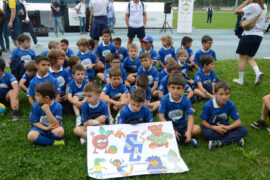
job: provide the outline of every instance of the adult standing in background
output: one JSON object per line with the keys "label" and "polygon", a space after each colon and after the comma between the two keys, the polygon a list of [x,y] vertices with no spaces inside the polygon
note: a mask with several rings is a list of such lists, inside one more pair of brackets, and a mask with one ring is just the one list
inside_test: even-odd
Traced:
{"label": "adult standing in background", "polygon": [[60,4],[55,1],[57,0],[52,0],[51,6],[50,17],[50,21],[53,20],[54,28],[54,33],[55,31],[54,37],[58,37],[58,27],[59,27],[62,34],[62,37],[64,37],[64,31],[62,26],[61,17]]}
{"label": "adult standing in background", "polygon": [[109,8],[109,0],[90,0],[89,5],[90,12],[89,25],[90,36],[95,42],[95,48],[96,50],[99,41],[99,37],[102,35],[102,31],[105,29],[108,29],[108,25],[107,16]]}
{"label": "adult standing in background", "polygon": [[[0,41],[1,51],[4,52],[9,52],[10,47],[8,33],[9,33],[7,22],[5,15],[5,12],[6,2],[3,1],[3,5],[0,14]],[[5,39],[5,44],[4,42]],[[4,36],[4,40],[3,38]]]}
{"label": "adult standing in background", "polygon": [[76,11],[79,17],[80,25],[80,34],[84,34],[85,33],[86,19],[86,11],[85,0],[81,0],[81,2],[76,5],[75,8]]}
{"label": "adult standing in background", "polygon": [[214,11],[212,7],[212,5],[211,3],[207,9],[207,23],[208,23],[210,19],[210,25],[212,22],[213,11]]}
{"label": "adult standing in background", "polygon": [[254,71],[256,75],[255,81],[255,85],[257,85],[261,83],[263,79],[264,75],[262,72],[261,73],[257,64],[254,60],[253,58],[258,50],[262,40],[263,36],[263,28],[267,12],[267,7],[264,3],[263,0],[246,0],[235,10],[235,14],[244,13],[246,20],[249,20],[260,15],[260,16],[256,22],[255,26],[249,30],[244,30],[244,31],[241,38],[240,39],[236,53],[239,54],[238,71],[239,69],[239,79],[234,79],[233,82],[243,85],[244,83],[244,74],[245,62],[246,62],[251,66]]}
{"label": "adult standing in background", "polygon": [[115,19],[115,12],[114,3],[113,5],[114,0],[110,0],[109,7],[108,16],[107,14],[108,22],[108,26],[112,34],[113,33],[114,33],[113,29],[114,31]]}
{"label": "adult standing in background", "polygon": [[[18,15],[19,5],[19,1],[15,0],[8,0],[8,4],[7,2],[6,6],[5,10],[6,20],[8,24],[8,27],[10,31],[11,37],[13,41],[15,47],[18,47],[19,45],[17,38],[18,38],[19,32],[19,20]],[[3,2],[5,2],[7,1],[3,0]]]}
{"label": "adult standing in background", "polygon": [[141,48],[143,49],[141,41],[145,36],[145,28],[147,19],[146,10],[146,9],[143,2],[139,0],[134,0],[129,3],[126,9],[126,13],[125,18],[126,24],[128,28],[128,35],[127,33],[128,39],[128,45],[132,43],[135,36],[137,36],[139,39],[141,44]]}

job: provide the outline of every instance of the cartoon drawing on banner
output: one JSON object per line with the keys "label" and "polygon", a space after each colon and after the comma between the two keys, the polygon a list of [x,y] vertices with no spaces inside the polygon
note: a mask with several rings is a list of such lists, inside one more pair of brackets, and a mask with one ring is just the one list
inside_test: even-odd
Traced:
{"label": "cartoon drawing on banner", "polygon": [[108,153],[112,154],[116,154],[118,151],[117,147],[113,145],[112,145],[108,147]]}
{"label": "cartoon drawing on banner", "polygon": [[119,129],[118,130],[114,135],[116,137],[120,139],[123,137],[126,138],[126,136],[122,131],[123,128]]}
{"label": "cartoon drawing on banner", "polygon": [[[94,161],[94,165],[93,167],[89,169],[90,174],[95,174],[96,178],[102,178],[102,169],[108,169],[106,168],[105,167],[101,165],[101,163],[105,163],[106,161],[105,159],[101,158],[96,158]],[[90,171],[95,170],[92,172]]]}
{"label": "cartoon drawing on banner", "polygon": [[178,157],[176,152],[171,149],[170,149],[167,154],[167,155],[161,157],[166,157],[174,166],[175,169],[180,169],[181,173],[183,171],[178,165],[178,164],[181,159]]}
{"label": "cartoon drawing on banner", "polygon": [[148,165],[147,170],[152,174],[157,174],[166,172],[167,167],[166,169],[165,165],[164,167],[162,162],[160,158],[161,157],[155,156],[151,156],[147,158],[146,161],[147,163],[148,161]]}
{"label": "cartoon drawing on banner", "polygon": [[94,152],[92,153],[97,153],[96,149],[103,150],[104,148],[105,152],[106,153],[107,153],[107,149],[106,149],[108,145],[108,136],[109,138],[110,134],[113,134],[113,131],[109,130],[105,131],[106,130],[102,127],[99,128],[99,134],[101,135],[96,135],[96,137],[94,132],[91,132],[91,134],[93,137],[92,143],[95,148],[94,147]]}
{"label": "cartoon drawing on banner", "polygon": [[132,171],[133,173],[133,167],[135,166],[131,166],[129,172],[124,171],[123,167],[124,168],[128,167],[128,165],[124,165],[124,160],[114,159],[116,160],[111,161],[113,160],[110,160],[110,163],[112,163],[114,167],[115,166],[117,169],[118,173],[120,173],[124,176],[128,176],[131,175]]}
{"label": "cartoon drawing on banner", "polygon": [[142,152],[143,143],[142,143],[137,140],[138,138],[138,131],[133,131],[135,132],[130,132],[133,134],[127,134],[126,138],[126,142],[125,144],[123,153],[127,153],[130,154],[129,160],[130,162],[135,161],[139,161],[141,160],[141,156],[139,154],[143,153]]}
{"label": "cartoon drawing on banner", "polygon": [[153,149],[164,146],[167,148],[168,148],[169,144],[168,140],[173,138],[173,135],[169,133],[163,132],[162,133],[162,129],[163,125],[161,124],[157,125],[148,126],[148,130],[152,132],[152,135],[148,136],[147,139],[147,140],[151,142],[149,145],[150,148]]}

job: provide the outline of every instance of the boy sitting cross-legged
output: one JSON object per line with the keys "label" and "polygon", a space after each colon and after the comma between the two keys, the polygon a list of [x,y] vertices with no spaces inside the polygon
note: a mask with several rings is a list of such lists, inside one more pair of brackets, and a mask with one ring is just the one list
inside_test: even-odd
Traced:
{"label": "boy sitting cross-legged", "polygon": [[[241,126],[241,120],[234,103],[229,99],[231,91],[228,83],[220,81],[216,83],[214,91],[215,93],[215,97],[204,104],[200,118],[202,119],[201,124],[202,131],[205,138],[209,140],[209,145],[208,147],[210,150],[219,147],[229,145],[235,141],[240,147],[244,146],[244,141],[243,139],[248,133],[247,127]],[[234,121],[231,125],[229,122],[229,115]]]}
{"label": "boy sitting cross-legged", "polygon": [[50,82],[44,82],[36,86],[35,91],[35,96],[36,102],[32,107],[31,112],[29,120],[32,124],[32,126],[28,135],[28,140],[34,143],[34,144],[43,146],[50,145],[65,145],[63,138],[64,134],[64,130],[62,126],[62,105],[57,102],[54,99],[56,92],[54,84]]}
{"label": "boy sitting cross-legged", "polygon": [[[169,77],[168,84],[168,89],[169,93],[162,97],[160,102],[159,115],[159,121],[172,121],[175,132],[176,138],[180,144],[185,144],[190,143],[193,147],[197,147],[197,143],[195,139],[192,139],[192,136],[197,135],[202,131],[198,125],[194,125],[194,121],[192,108],[190,100],[184,95],[185,89],[185,81],[184,77],[179,74],[176,74]],[[188,115],[188,121],[186,118],[185,113]]]}
{"label": "boy sitting cross-legged", "polygon": [[107,104],[99,98],[101,91],[101,87],[95,82],[90,82],[84,86],[84,92],[85,102],[82,104],[81,109],[82,124],[74,129],[74,134],[80,136],[81,138],[81,142],[82,144],[87,141],[85,141],[87,137],[87,126],[96,126],[100,125],[109,124],[109,113]]}

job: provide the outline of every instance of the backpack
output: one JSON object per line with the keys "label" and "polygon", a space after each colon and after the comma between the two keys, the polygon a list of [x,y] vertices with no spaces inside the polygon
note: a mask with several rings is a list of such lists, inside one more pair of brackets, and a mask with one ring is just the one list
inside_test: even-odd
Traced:
{"label": "backpack", "polygon": [[[140,0],[143,10],[143,16],[145,14],[144,12],[145,6],[144,8],[144,3],[141,1]],[[130,17],[130,1],[128,4],[128,14]]]}

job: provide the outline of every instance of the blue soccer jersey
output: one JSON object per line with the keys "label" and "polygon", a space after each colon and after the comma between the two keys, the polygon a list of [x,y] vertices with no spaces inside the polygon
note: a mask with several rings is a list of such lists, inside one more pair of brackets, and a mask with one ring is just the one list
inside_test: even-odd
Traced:
{"label": "blue soccer jersey", "polygon": [[170,93],[161,98],[160,104],[159,113],[164,115],[164,118],[168,121],[172,121],[174,126],[175,125],[186,124],[187,122],[186,115],[189,116],[193,115],[191,103],[189,99],[184,95],[181,95],[181,99],[177,102],[172,99]]}
{"label": "blue soccer jersey", "polygon": [[23,63],[27,63],[31,61],[32,60],[34,60],[36,56],[34,51],[32,49],[24,50],[19,47],[15,49],[11,52],[10,60],[13,61],[18,61],[18,60]]}
{"label": "blue soccer jersey", "polygon": [[[29,120],[31,123],[40,123],[45,126],[49,126],[50,124],[48,117],[47,117],[45,112],[42,109],[42,104],[38,104],[36,101],[35,103],[32,107],[30,115]],[[55,101],[54,100],[50,106],[50,110],[53,115],[59,123],[62,123],[63,119],[62,118],[62,105],[59,103]]]}
{"label": "blue soccer jersey", "polygon": [[61,67],[59,71],[60,72],[55,72],[51,69],[53,68],[50,68],[49,73],[56,79],[61,90],[61,96],[64,96],[66,93],[66,85],[67,85],[69,81],[68,74],[67,70],[65,68]]}
{"label": "blue soccer jersey", "polygon": [[188,71],[189,67],[187,62],[186,62],[182,64],[178,59],[177,63],[180,65],[181,69],[180,71],[183,76],[186,77],[187,77],[188,73]]}
{"label": "blue soccer jersey", "polygon": [[168,74],[167,75],[167,70],[166,69],[162,69],[159,73],[159,85],[163,77],[167,76]]}
{"label": "blue soccer jersey", "polygon": [[138,56],[135,60],[131,60],[130,56],[129,56],[125,58],[123,62],[123,67],[126,69],[127,73],[135,73],[139,70],[138,69],[141,65],[139,57]]}
{"label": "blue soccer jersey", "polygon": [[83,84],[77,84],[75,79],[74,79],[70,81],[68,85],[67,94],[71,94],[73,96],[77,96],[79,99],[80,100],[84,99],[84,87],[88,82],[85,78],[82,83]]}
{"label": "blue soccer jersey", "polygon": [[[158,60],[160,60],[165,66],[166,64],[166,60],[169,58],[176,58],[175,50],[174,47],[170,47],[169,49],[165,49],[163,46],[158,52]],[[164,68],[160,65],[159,64],[159,69],[163,69]]]}
{"label": "blue soccer jersey", "polygon": [[158,58],[157,50],[156,52],[153,48],[149,51],[144,50],[146,49],[141,50],[139,54],[142,54],[143,52],[147,52],[150,56],[152,60],[156,63],[156,62]]}
{"label": "blue soccer jersey", "polygon": [[142,123],[153,122],[152,114],[151,113],[147,106],[143,105],[141,109],[137,112],[133,112],[133,109],[132,111],[131,107],[129,103],[128,105],[124,106],[122,110],[120,112],[120,118],[119,116],[117,124],[132,124],[132,122],[136,121],[136,123]]}
{"label": "blue soccer jersey", "polygon": [[103,62],[105,65],[105,58],[107,54],[112,53],[116,53],[116,48],[114,44],[112,43],[107,44],[109,45],[105,45],[103,42],[101,43],[97,46],[96,52],[95,50],[95,54],[99,56],[99,60]]}
{"label": "blue soccer jersey", "polygon": [[74,53],[72,49],[68,48],[66,52],[65,53],[67,57],[75,56],[74,55]]}
{"label": "blue soccer jersey", "polygon": [[100,100],[99,101],[97,105],[92,105],[87,103],[86,101],[82,104],[81,109],[81,117],[82,123],[86,122],[91,119],[95,119],[100,116],[103,115],[107,116],[105,124],[109,124],[109,120],[110,114],[109,116],[108,106],[104,101]]}
{"label": "blue soccer jersey", "polygon": [[[81,61],[83,66],[86,67],[87,67],[93,64],[96,64],[97,62],[96,56],[90,51],[87,52],[89,53],[85,53],[85,54],[81,52],[78,52],[77,56],[79,57]],[[88,69],[86,70],[89,78],[91,77],[92,78],[96,77],[95,76],[95,71],[93,67],[92,69]]]}
{"label": "blue soccer jersey", "polygon": [[120,50],[116,50],[116,53],[119,54],[121,61],[123,64],[123,60],[128,56],[128,52],[127,48],[123,47],[122,46]]}
{"label": "blue soccer jersey", "polygon": [[44,51],[40,54],[46,56],[47,56],[48,52],[47,50],[45,51]]}
{"label": "blue soccer jersey", "polygon": [[152,65],[148,71],[146,71],[141,65],[138,70],[137,77],[140,75],[146,75],[148,77],[149,81],[149,86],[152,88],[155,82],[159,83],[157,82],[159,82],[159,78],[157,69],[153,66]]}
{"label": "blue soccer jersey", "polygon": [[27,96],[35,97],[35,89],[38,84],[45,82],[52,82],[54,85],[56,89],[56,94],[60,94],[61,92],[61,90],[59,86],[58,82],[51,74],[47,73],[44,77],[40,77],[37,73],[36,75],[31,81],[27,92]]}
{"label": "blue soccer jersey", "polygon": [[5,71],[4,72],[2,76],[1,78],[0,76],[0,96],[4,97],[5,98],[7,93],[12,89],[13,89],[12,86],[14,83],[18,83],[15,77],[13,77],[15,76]]}
{"label": "blue soccer jersey", "polygon": [[[69,82],[74,79],[72,76],[72,70],[70,67],[68,70],[67,68],[68,82]],[[84,80],[85,78],[88,82],[88,75],[86,69],[85,72],[85,77]]]}
{"label": "blue soccer jersey", "polygon": [[[168,92],[168,85],[169,75],[168,75],[164,77],[163,78],[160,83],[158,90],[158,91],[163,93],[163,95],[167,94]],[[185,83],[185,92],[188,92],[192,90],[190,86],[186,81]]]}
{"label": "blue soccer jersey", "polygon": [[[192,49],[190,48],[186,48],[188,49],[184,49],[187,51],[188,57],[189,58],[191,58],[194,54]],[[178,51],[185,48],[182,47],[181,45],[181,47],[177,49],[176,53],[176,55]]]}
{"label": "blue soccer jersey", "polygon": [[229,123],[229,115],[233,120],[237,120],[241,118],[240,117],[234,103],[230,100],[227,101],[224,106],[220,107],[219,106],[216,101],[216,98],[214,98],[205,103],[202,109],[202,114],[201,112],[200,118],[206,121],[210,124],[212,125],[220,123],[221,124],[228,125]]}
{"label": "blue soccer jersey", "polygon": [[21,79],[24,79],[25,81],[24,85],[27,87],[29,86],[30,82],[33,78],[34,76],[33,77],[29,77],[27,73],[28,72],[25,72]]}
{"label": "blue soccer jersey", "polygon": [[121,95],[125,93],[126,94],[128,94],[128,90],[126,86],[122,83],[120,83],[118,87],[115,90],[112,86],[112,83],[111,82],[107,84],[106,84],[103,89],[102,92],[103,92],[111,98],[120,98]]}
{"label": "blue soccer jersey", "polygon": [[197,71],[194,76],[194,83],[197,85],[198,82],[200,82],[204,85],[205,85],[217,82],[217,77],[215,71],[210,71],[209,74],[205,74],[203,71],[203,69],[201,69]]}
{"label": "blue soccer jersey", "polygon": [[[146,100],[149,101],[151,100],[151,88],[148,86],[146,90]],[[133,90],[137,88],[136,84],[135,86],[134,84],[130,89],[129,91],[130,93],[131,94]]]}
{"label": "blue soccer jersey", "polygon": [[207,50],[209,51],[203,51],[205,50],[202,49],[198,50],[195,54],[195,56],[193,62],[199,64],[197,65],[201,68],[203,67],[200,62],[200,57],[204,55],[210,55],[215,59],[213,60],[217,61],[216,55],[214,51],[211,49]]}
{"label": "blue soccer jersey", "polygon": [[[121,78],[122,76],[121,82],[123,82],[127,80],[127,73],[125,69],[121,66],[120,65],[121,74]],[[107,81],[105,80],[111,78],[109,77],[109,73],[112,68],[111,66],[110,68],[106,69],[105,74],[104,80]]]}

